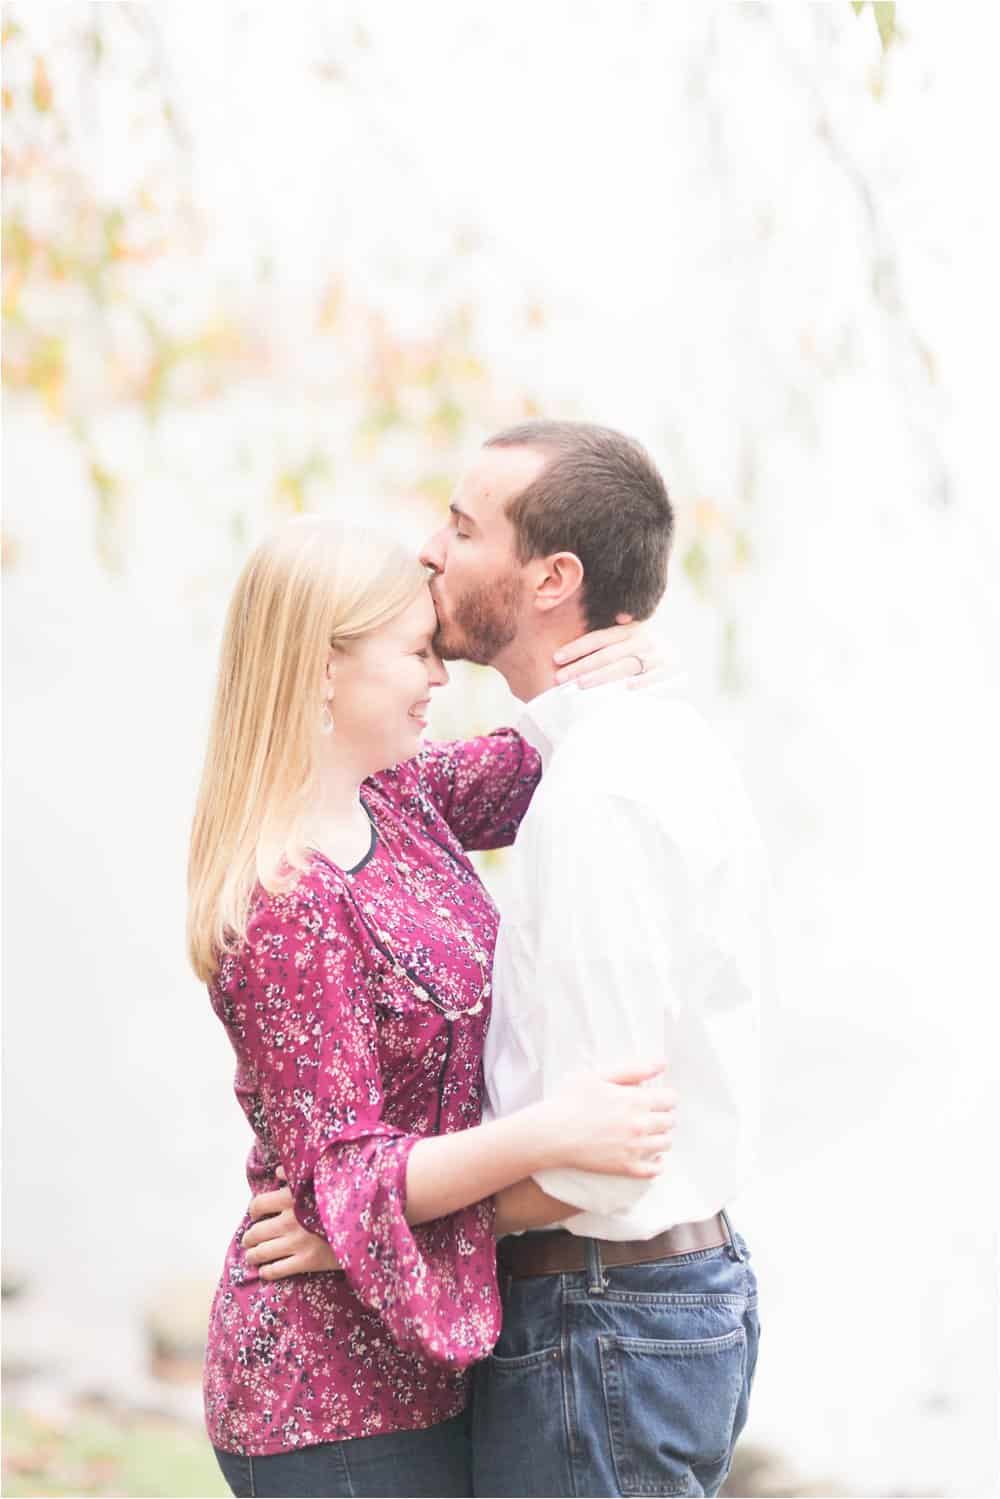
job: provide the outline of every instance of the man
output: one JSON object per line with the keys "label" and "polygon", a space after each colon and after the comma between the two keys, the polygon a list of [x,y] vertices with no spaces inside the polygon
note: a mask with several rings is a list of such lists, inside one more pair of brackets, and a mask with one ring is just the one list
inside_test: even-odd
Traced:
{"label": "man", "polygon": [[477,1370],[473,1410],[475,1493],[484,1495],[717,1493],[746,1415],[757,1350],[756,1285],[743,1240],[732,1233],[725,1208],[747,1178],[753,1153],[757,1099],[757,1014],[764,933],[764,862],[755,822],[731,762],[675,683],[634,694],[621,682],[589,690],[556,683],[552,654],[584,630],[608,627],[620,613],[648,619],[664,592],[674,517],[662,478],[640,446],[615,431],[579,424],[533,421],[491,437],[456,490],[448,524],[424,549],[439,619],[438,653],[493,665],[527,706],[521,730],[542,753],[543,777],[513,847],[494,970],[494,1011],[484,1064],[493,1115],[536,1102],[572,1071],[668,1059],[668,1079],[681,1099],[672,1149],[660,1176],[640,1180],[550,1170],[499,1195],[497,1223],[505,1321],[495,1355]]}
{"label": "man", "polygon": [[664,591],[674,518],[663,481],[645,452],[619,433],[578,424],[533,422],[492,437],[456,491],[449,527],[429,542],[422,558],[433,567],[439,654],[492,664],[528,706],[520,729],[543,754],[544,776],[514,844],[494,969],[494,1012],[485,1055],[486,1083],[494,1115],[538,1101],[569,1071],[665,1056],[681,1104],[672,1150],[662,1175],[646,1181],[551,1170],[500,1196],[498,1226],[560,1223],[558,1230],[500,1239],[504,1329],[494,1356],[478,1369],[472,1412],[476,1495],[717,1493],[746,1413],[757,1348],[756,1286],[742,1239],[732,1234],[724,1210],[750,1172],[757,1110],[757,1016],[765,929],[765,867],[756,826],[733,765],[676,685],[636,695],[617,683],[586,692],[555,684],[552,653],[586,628],[611,626],[620,611],[641,620],[652,614]]}

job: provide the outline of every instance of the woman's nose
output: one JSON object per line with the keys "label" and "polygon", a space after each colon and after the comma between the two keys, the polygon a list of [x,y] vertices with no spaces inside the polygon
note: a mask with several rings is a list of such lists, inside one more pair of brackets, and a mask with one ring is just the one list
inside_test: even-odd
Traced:
{"label": "woman's nose", "polygon": [[446,685],[450,680],[448,671],[443,661],[439,658],[435,656],[433,662],[430,678],[430,682],[432,686],[437,686]]}

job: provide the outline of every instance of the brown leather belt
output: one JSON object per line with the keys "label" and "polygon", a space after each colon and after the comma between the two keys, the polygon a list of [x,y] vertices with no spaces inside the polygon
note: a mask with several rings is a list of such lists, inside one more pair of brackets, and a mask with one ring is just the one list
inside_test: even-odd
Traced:
{"label": "brown leather belt", "polygon": [[[507,1236],[498,1241],[498,1260],[501,1270],[509,1276],[517,1278],[586,1270],[586,1239],[561,1229]],[[619,1241],[597,1240],[603,1267],[618,1267],[657,1261],[725,1245],[730,1241],[723,1215],[717,1214],[712,1219],[679,1224],[649,1240],[639,1241]]]}

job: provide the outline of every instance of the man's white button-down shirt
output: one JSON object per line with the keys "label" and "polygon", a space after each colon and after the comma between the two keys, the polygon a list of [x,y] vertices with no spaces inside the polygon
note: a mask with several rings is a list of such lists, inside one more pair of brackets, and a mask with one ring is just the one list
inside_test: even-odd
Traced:
{"label": "man's white button-down shirt", "polygon": [[623,682],[585,691],[571,684],[547,691],[528,704],[520,730],[541,752],[544,774],[513,847],[494,967],[494,1010],[484,1055],[490,1114],[496,1118],[544,1098],[567,1073],[667,1059],[666,1079],[680,1095],[674,1141],[659,1178],[642,1180],[557,1168],[537,1173],[536,1181],[546,1192],[583,1210],[564,1225],[578,1235],[620,1240],[649,1238],[679,1222],[706,1219],[727,1205],[747,1180],[755,1152],[759,1103],[758,1013],[768,942],[766,866],[759,832],[735,765],[702,716],[683,697],[679,679],[668,686],[629,691]]}

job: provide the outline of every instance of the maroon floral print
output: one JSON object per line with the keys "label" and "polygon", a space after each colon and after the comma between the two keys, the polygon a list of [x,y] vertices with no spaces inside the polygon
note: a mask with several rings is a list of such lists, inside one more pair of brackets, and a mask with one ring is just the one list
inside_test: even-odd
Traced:
{"label": "maroon floral print", "polygon": [[359,866],[345,874],[317,853],[291,893],[276,897],[259,890],[244,946],[222,963],[209,994],[237,1053],[236,1093],[255,1134],[246,1172],[253,1193],[277,1187],[276,1166],[284,1166],[302,1224],[327,1238],[344,1269],[266,1283],[247,1262],[240,1241],[251,1220],[245,1218],[232,1238],[211,1314],[204,1386],[207,1426],[213,1445],[237,1454],[266,1455],[310,1444],[432,1426],[464,1408],[468,1368],[489,1353],[500,1331],[491,1199],[414,1229],[404,1219],[407,1156],[419,1138],[479,1124],[483,1097],[482,1064],[498,913],[464,851],[510,844],[539,779],[536,751],[511,730],[478,739],[430,746],[417,758],[365,782],[361,795],[373,824],[372,849]]}

